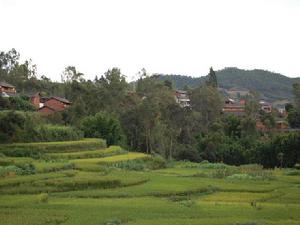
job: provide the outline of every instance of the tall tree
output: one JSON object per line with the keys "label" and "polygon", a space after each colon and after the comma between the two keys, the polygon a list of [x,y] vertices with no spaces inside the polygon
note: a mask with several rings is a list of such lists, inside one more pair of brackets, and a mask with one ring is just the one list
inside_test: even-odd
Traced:
{"label": "tall tree", "polygon": [[218,86],[217,78],[215,72],[211,66],[210,71],[208,75],[208,79],[207,82],[206,82],[208,86],[211,86],[217,88]]}
{"label": "tall tree", "polygon": [[295,102],[296,106],[299,106],[300,108],[300,83],[297,83],[293,84],[293,90]]}
{"label": "tall tree", "polygon": [[201,126],[204,130],[208,130],[209,125],[216,121],[220,116],[221,111],[222,107],[222,100],[216,88],[208,85],[204,85],[197,88],[192,91],[191,96],[191,106],[193,110],[198,112],[200,115]]}
{"label": "tall tree", "polygon": [[77,81],[81,81],[83,80],[83,76],[84,74],[80,72],[77,71],[75,66],[70,66],[66,67],[61,76],[62,83],[63,82],[68,82]]}

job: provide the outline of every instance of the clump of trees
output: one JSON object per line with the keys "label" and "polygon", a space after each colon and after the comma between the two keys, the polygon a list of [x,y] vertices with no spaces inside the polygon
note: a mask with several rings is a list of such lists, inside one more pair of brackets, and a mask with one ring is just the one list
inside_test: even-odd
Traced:
{"label": "clump of trees", "polygon": [[78,140],[83,138],[83,132],[70,126],[56,125],[47,124],[47,122],[36,112],[12,111],[7,110],[3,111],[0,111],[0,143],[23,142],[48,141]]}
{"label": "clump of trees", "polygon": [[[160,155],[167,159],[172,159],[196,161],[207,160],[213,162],[222,162],[237,165],[248,163],[259,163],[267,167],[281,166],[293,166],[294,162],[299,162],[299,134],[295,133],[281,134],[273,134],[271,130],[265,133],[260,133],[255,129],[256,118],[260,118],[262,122],[270,128],[274,128],[274,118],[271,114],[267,114],[258,111],[258,96],[254,93],[247,98],[246,116],[240,117],[230,115],[226,116],[221,113],[224,100],[218,89],[218,82],[214,69],[210,69],[206,82],[202,82],[194,89],[186,88],[191,100],[191,108],[182,108],[175,102],[173,84],[169,81],[161,81],[159,76],[147,74],[145,68],[139,73],[140,77],[136,82],[127,83],[124,76],[118,68],[112,68],[101,76],[97,76],[92,80],[86,80],[81,72],[77,70],[75,66],[69,66],[62,72],[62,83],[53,82],[45,76],[37,78],[34,69],[30,61],[23,63],[19,63],[19,55],[14,49],[6,53],[0,52],[0,80],[5,80],[16,86],[18,91],[23,94],[37,90],[46,95],[55,95],[67,98],[72,102],[72,106],[65,111],[59,112],[46,118],[34,117],[28,117],[18,112],[0,113],[0,141],[32,141],[32,137],[38,137],[37,130],[42,128],[44,136],[56,137],[56,134],[66,132],[66,137],[75,139],[83,136],[87,137],[106,138],[108,145],[121,145],[131,150]],[[294,85],[296,102],[289,112],[289,121],[292,127],[299,127],[298,85]],[[29,111],[31,107],[10,103],[0,98],[1,109],[9,109]],[[62,126],[69,126],[66,130],[57,127]],[[44,140],[53,140],[50,138],[40,138]],[[36,124],[38,128],[29,125]]]}

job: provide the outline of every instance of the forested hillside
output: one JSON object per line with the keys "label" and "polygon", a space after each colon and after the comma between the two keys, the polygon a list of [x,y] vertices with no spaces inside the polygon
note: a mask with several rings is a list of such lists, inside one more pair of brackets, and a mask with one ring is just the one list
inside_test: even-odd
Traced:
{"label": "forested hillside", "polygon": [[[244,70],[236,68],[226,68],[215,72],[218,79],[219,87],[228,89],[233,88],[245,88],[249,90],[253,90],[259,92],[261,95],[261,97],[271,101],[277,99],[293,99],[292,84],[296,82],[296,80],[300,80],[300,78],[290,78],[280,74],[258,69],[252,70]],[[186,86],[193,88],[204,82],[206,78],[206,76],[195,78],[189,76],[173,75],[161,75],[160,79],[164,80],[168,80],[172,81],[175,87],[179,89],[183,89]]]}

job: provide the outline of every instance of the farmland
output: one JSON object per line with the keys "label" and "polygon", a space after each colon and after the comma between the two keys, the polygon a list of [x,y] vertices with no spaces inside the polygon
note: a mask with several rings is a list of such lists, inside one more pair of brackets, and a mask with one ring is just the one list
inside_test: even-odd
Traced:
{"label": "farmland", "polygon": [[95,225],[198,225],[202,224],[227,225],[286,225],[293,225],[300,224],[300,172],[295,169],[278,169],[266,170],[258,165],[231,166],[220,163],[212,164],[204,161],[200,163],[182,162],[166,162],[158,156],[151,156],[141,153],[127,151],[118,146],[111,146],[107,148],[103,140],[87,139],[82,141],[52,143],[0,145],[0,225],[53,225],[57,224],[72,225],[82,224]]}

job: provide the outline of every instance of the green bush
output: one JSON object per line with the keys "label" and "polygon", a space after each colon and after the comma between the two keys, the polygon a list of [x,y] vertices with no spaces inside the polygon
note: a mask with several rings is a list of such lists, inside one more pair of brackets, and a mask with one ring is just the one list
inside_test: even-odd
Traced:
{"label": "green bush", "polygon": [[121,219],[113,218],[115,219],[110,219],[104,222],[103,225],[121,225],[123,223]]}
{"label": "green bush", "polygon": [[150,159],[147,160],[148,164],[148,168],[153,170],[165,168],[167,167],[167,163],[165,159],[162,157],[158,155],[159,156],[155,156]]}
{"label": "green bush", "polygon": [[18,175],[22,175],[23,172],[22,169],[16,166],[12,165],[4,167],[0,166],[0,177],[4,177],[12,173]]}
{"label": "green bush", "polygon": [[230,176],[236,173],[237,171],[237,169],[232,167],[223,167],[225,168],[221,168],[215,169],[211,175],[214,178],[221,178],[219,179],[224,178]]}
{"label": "green bush", "polygon": [[45,122],[37,112],[6,111],[0,111],[0,142],[4,143],[19,142],[27,142],[50,141],[59,141],[78,140],[83,138],[83,132],[79,130],[72,127],[59,125],[53,125],[45,124]]}
{"label": "green bush", "polygon": [[235,180],[253,180],[254,178],[254,177],[247,174],[232,174],[234,175],[227,176],[226,179]]}
{"label": "green bush", "polygon": [[300,175],[300,170],[288,170],[290,171],[286,171],[285,174],[286,175],[291,176],[295,176]]}
{"label": "green bush", "polygon": [[143,170],[154,170],[159,169],[166,168],[167,162],[162,157],[158,156],[154,156],[154,157],[142,159],[137,159],[133,160],[123,161],[109,165],[112,167],[120,168],[128,170],[142,171]]}
{"label": "green bush", "polygon": [[124,137],[120,122],[117,118],[110,114],[102,112],[98,112],[100,113],[95,114],[95,116],[91,116],[84,118],[81,122],[81,128],[84,132],[85,137],[94,138],[102,138],[106,140],[108,145],[108,146],[113,145],[122,145],[124,142]]}
{"label": "green bush", "polygon": [[39,141],[62,141],[79,140],[83,138],[83,132],[72,127],[56,125],[42,125],[36,129],[37,133],[36,140]]}
{"label": "green bush", "polygon": [[42,193],[38,195],[37,194],[37,199],[39,203],[47,203],[49,198],[48,194],[46,193]]}
{"label": "green bush", "polygon": [[20,96],[15,97],[10,97],[9,99],[10,105],[9,109],[15,110],[28,111],[34,111],[36,110],[35,106],[31,104],[28,98],[29,97],[22,96]]}

